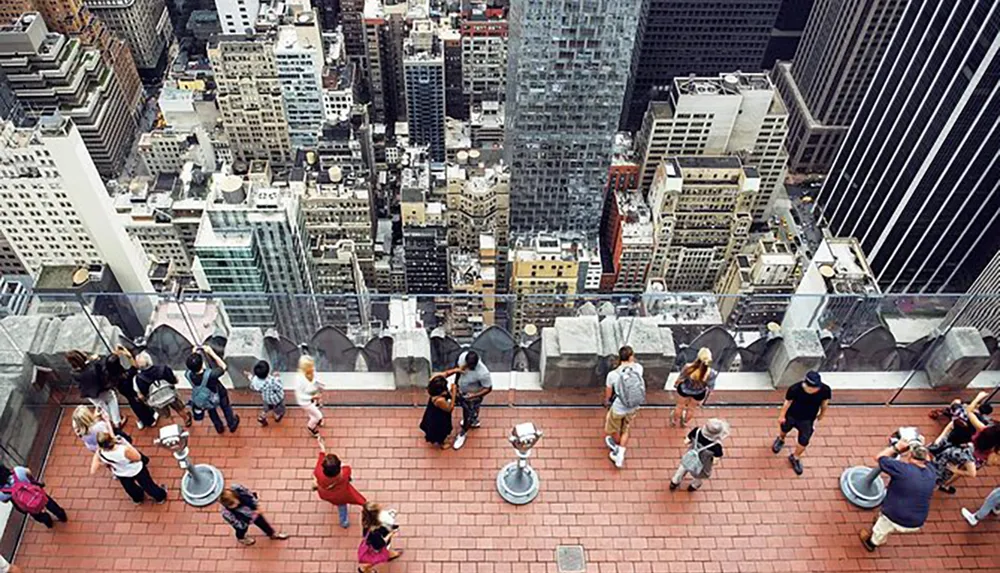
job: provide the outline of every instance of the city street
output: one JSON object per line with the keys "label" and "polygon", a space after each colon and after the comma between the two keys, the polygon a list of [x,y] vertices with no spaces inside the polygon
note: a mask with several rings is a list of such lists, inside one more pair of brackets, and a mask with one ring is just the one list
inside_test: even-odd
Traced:
{"label": "city street", "polygon": [[[975,480],[959,482],[957,496],[936,493],[928,522],[921,533],[894,536],[874,555],[861,548],[856,531],[872,523],[877,513],[856,509],[844,500],[836,484],[845,466],[871,463],[894,427],[915,423],[932,439],[938,429],[924,408],[874,408],[834,407],[819,427],[804,462],[806,474],[796,478],[784,456],[771,455],[777,409],[710,408],[697,412],[697,421],[714,415],[729,420],[734,430],[714,474],[699,492],[669,491],[666,484],[681,455],[684,430],[668,426],[666,409],[641,411],[623,470],[614,470],[602,440],[604,410],[592,408],[484,408],[482,429],[472,434],[462,451],[440,451],[425,445],[418,429],[421,408],[327,408],[326,443],[353,468],[354,485],[370,499],[399,510],[400,532],[392,545],[407,552],[399,561],[378,570],[391,573],[558,573],[555,558],[558,545],[582,545],[589,573],[897,571],[999,571],[1000,567],[999,520],[991,520],[972,530],[959,514],[961,506],[974,508],[999,481],[996,467],[987,469]],[[50,530],[31,522],[16,559],[30,573],[65,571],[236,571],[355,572],[360,512],[353,507],[350,530],[338,527],[335,508],[317,499],[310,487],[317,449],[305,429],[305,416],[296,408],[280,425],[258,428],[252,410],[243,409],[243,425],[235,435],[217,436],[207,422],[193,427],[191,447],[195,460],[215,463],[227,477],[259,493],[262,513],[293,538],[281,543],[251,531],[258,541],[254,547],[239,546],[215,505],[198,511],[179,501],[177,488],[181,473],[168,453],[151,445],[153,431],[135,431],[136,445],[152,458],[152,476],[170,487],[168,504],[135,507],[103,469],[89,477],[90,456],[71,431],[67,409],[44,476],[50,492],[69,512],[70,522]],[[532,459],[542,479],[541,494],[531,505],[516,507],[502,502],[494,489],[497,470],[515,457],[505,437],[515,423],[530,420],[545,432]]]}

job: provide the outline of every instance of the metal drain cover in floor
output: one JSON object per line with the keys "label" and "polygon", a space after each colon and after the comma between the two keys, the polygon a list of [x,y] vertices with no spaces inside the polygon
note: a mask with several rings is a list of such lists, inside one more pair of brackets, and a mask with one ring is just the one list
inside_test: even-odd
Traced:
{"label": "metal drain cover in floor", "polygon": [[577,546],[557,546],[556,555],[559,573],[584,573],[586,570],[586,561],[583,546],[575,545]]}

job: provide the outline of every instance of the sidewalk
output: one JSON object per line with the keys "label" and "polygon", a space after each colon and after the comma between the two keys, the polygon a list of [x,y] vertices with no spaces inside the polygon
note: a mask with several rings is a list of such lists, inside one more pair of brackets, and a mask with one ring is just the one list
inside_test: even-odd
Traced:
{"label": "sidewalk", "polygon": [[[555,548],[560,544],[585,546],[588,573],[896,571],[1000,571],[1000,519],[970,528],[958,512],[962,505],[975,509],[989,491],[1000,484],[1000,468],[987,468],[975,482],[958,484],[958,495],[935,494],[930,518],[922,533],[895,536],[873,556],[862,548],[855,532],[873,521],[875,513],[856,509],[841,498],[837,479],[846,465],[871,464],[890,432],[900,425],[918,425],[931,440],[940,428],[926,417],[927,408],[833,407],[818,429],[805,461],[806,475],[797,478],[784,457],[770,454],[777,409],[721,408],[699,411],[698,421],[713,416],[729,419],[733,428],[724,459],[699,493],[669,492],[666,486],[682,452],[683,430],[669,427],[667,409],[647,409],[638,417],[624,470],[614,470],[602,440],[603,409],[485,408],[482,428],[472,434],[463,450],[441,452],[426,446],[418,429],[422,408],[328,408],[324,433],[329,448],[354,467],[355,485],[372,500],[398,509],[401,526],[395,545],[408,551],[400,561],[378,570],[383,573],[556,573]],[[133,431],[137,446],[152,458],[151,474],[171,487],[167,505],[134,507],[118,484],[103,471],[88,476],[89,454],[73,435],[67,409],[44,476],[51,494],[68,510],[71,521],[50,531],[31,521],[15,561],[29,573],[73,570],[102,572],[165,571],[355,572],[360,512],[353,507],[351,529],[339,529],[335,508],[315,498],[309,487],[317,450],[305,427],[305,416],[295,407],[281,424],[258,428],[255,410],[239,409],[243,422],[236,435],[217,436],[207,420],[192,428],[192,457],[218,465],[229,479],[259,491],[262,509],[272,523],[294,536],[286,542],[273,542],[259,535],[256,547],[239,546],[215,506],[199,510],[178,501],[180,470],[168,453],[152,446],[153,430]],[[505,438],[515,422],[531,420],[545,432],[532,460],[542,479],[541,496],[529,506],[515,507],[502,502],[494,490],[497,470],[515,457]]]}

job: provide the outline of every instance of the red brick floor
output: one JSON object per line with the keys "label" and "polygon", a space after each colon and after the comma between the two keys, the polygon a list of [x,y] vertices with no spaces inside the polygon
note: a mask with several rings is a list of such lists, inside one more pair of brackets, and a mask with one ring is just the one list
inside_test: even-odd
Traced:
{"label": "red brick floor", "polygon": [[[584,545],[590,573],[796,571],[1000,571],[1000,521],[994,520],[971,530],[958,513],[963,504],[973,509],[999,481],[997,468],[990,468],[972,483],[960,484],[957,497],[937,494],[928,524],[921,533],[896,536],[874,556],[861,549],[855,531],[873,520],[875,513],[855,509],[843,500],[836,483],[844,466],[869,463],[893,428],[916,423],[931,437],[938,431],[923,409],[838,407],[819,428],[802,477],[795,477],[784,458],[771,455],[776,409],[717,408],[698,413],[728,418],[734,428],[723,461],[701,492],[668,492],[667,483],[682,450],[682,430],[667,427],[667,410],[647,409],[639,417],[624,470],[613,469],[602,441],[602,409],[484,408],[483,425],[460,452],[435,450],[425,445],[417,427],[422,410],[397,408],[328,409],[325,434],[329,446],[354,467],[355,485],[371,499],[399,509],[402,528],[395,545],[408,551],[400,561],[381,569],[390,573],[475,573],[556,572],[554,550],[559,543]],[[177,486],[181,473],[167,453],[152,446],[153,431],[135,432],[137,445],[151,457],[153,477],[170,483],[170,501],[164,506],[133,507],[120,487],[103,472],[88,476],[89,455],[72,434],[66,413],[44,476],[50,491],[69,512],[71,522],[49,531],[31,522],[15,560],[30,573],[49,571],[245,571],[352,572],[359,533],[357,509],[349,532],[338,528],[335,508],[315,498],[309,483],[316,450],[304,427],[304,416],[295,409],[281,425],[259,428],[251,410],[241,410],[244,423],[236,435],[217,436],[206,421],[192,430],[195,458],[219,465],[227,477],[259,491],[265,515],[294,537],[283,543],[259,537],[256,547],[240,547],[214,507],[198,510],[179,501]],[[546,432],[533,461],[543,480],[540,497],[525,508],[502,503],[494,489],[497,470],[514,457],[504,438],[514,422],[532,420]]]}

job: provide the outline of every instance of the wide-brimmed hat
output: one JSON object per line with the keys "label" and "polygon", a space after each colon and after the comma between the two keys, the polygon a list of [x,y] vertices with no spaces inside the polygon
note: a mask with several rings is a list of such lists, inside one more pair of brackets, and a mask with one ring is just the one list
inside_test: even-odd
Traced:
{"label": "wide-brimmed hat", "polygon": [[716,418],[712,418],[705,423],[701,429],[702,436],[712,441],[720,441],[728,436],[730,431],[730,424],[724,420]]}
{"label": "wide-brimmed hat", "polygon": [[712,353],[710,349],[706,347],[699,348],[697,355],[697,359],[703,363],[708,364],[712,363]]}

